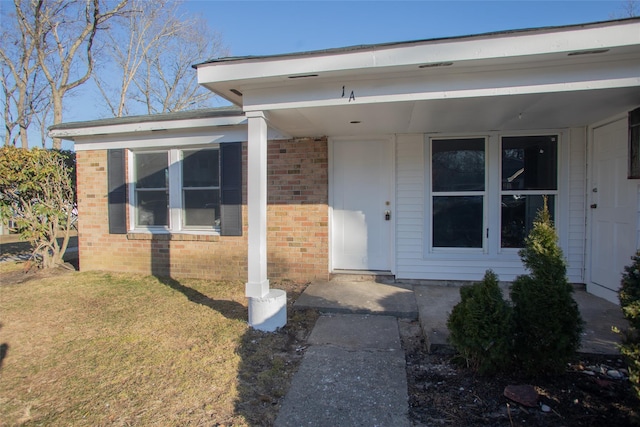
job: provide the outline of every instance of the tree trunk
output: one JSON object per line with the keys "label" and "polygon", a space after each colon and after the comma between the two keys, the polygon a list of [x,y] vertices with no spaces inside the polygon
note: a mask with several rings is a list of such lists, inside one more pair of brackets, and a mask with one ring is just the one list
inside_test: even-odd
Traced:
{"label": "tree trunk", "polygon": [[[62,97],[60,93],[57,93],[55,89],[52,94],[53,114],[53,125],[62,123],[63,118],[62,103]],[[57,150],[61,149],[61,144],[62,140],[59,138],[53,138],[53,149],[57,149]]]}
{"label": "tree trunk", "polygon": [[25,149],[29,149],[27,128],[21,123],[19,126],[19,132],[21,143],[21,148]]}

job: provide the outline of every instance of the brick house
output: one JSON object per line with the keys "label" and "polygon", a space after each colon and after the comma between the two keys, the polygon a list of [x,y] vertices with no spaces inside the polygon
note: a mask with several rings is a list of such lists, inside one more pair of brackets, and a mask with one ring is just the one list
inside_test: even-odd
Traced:
{"label": "brick house", "polygon": [[[212,109],[159,115],[83,122],[80,131],[92,133],[88,138],[74,137],[78,172],[78,202],[82,218],[79,222],[81,269],[123,271],[164,276],[218,279],[247,279],[247,165],[246,119],[239,109]],[[268,145],[268,230],[269,272],[272,277],[299,280],[328,277],[328,211],[327,138],[293,139],[274,134]],[[211,194],[205,201],[214,200],[213,206],[167,208],[174,200],[173,188],[184,191],[184,198],[178,194],[178,203],[189,203],[189,192]],[[187,180],[189,171],[197,171],[211,178],[211,189],[183,190],[182,182]],[[147,168],[147,179],[153,180],[161,171],[160,184],[136,185],[136,167]],[[175,156],[189,166],[175,169]],[[129,132],[129,122],[134,119],[136,129]],[[203,170],[197,170],[196,162],[207,167]],[[227,198],[235,199],[234,206],[228,203]],[[153,199],[160,194],[161,204]],[[225,126],[221,135],[218,126]]]}
{"label": "brick house", "polygon": [[640,191],[640,18],[561,27],[546,28],[268,56],[218,59],[195,65],[200,83],[237,107],[56,125],[49,134],[74,141],[77,150],[81,268],[247,281],[247,297],[260,299],[269,293],[269,279],[328,279],[333,272],[383,272],[404,280],[466,281],[480,279],[489,267],[506,282],[525,272],[517,253],[538,209],[547,197],[568,264],[569,279],[598,295],[615,302],[620,273],[638,247]]}

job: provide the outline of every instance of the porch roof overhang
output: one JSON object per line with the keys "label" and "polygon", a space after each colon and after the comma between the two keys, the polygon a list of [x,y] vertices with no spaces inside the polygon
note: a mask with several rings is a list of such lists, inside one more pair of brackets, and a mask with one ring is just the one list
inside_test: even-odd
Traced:
{"label": "porch roof overhang", "polygon": [[[49,136],[74,141],[75,150],[111,149],[124,148],[128,149],[170,146],[199,145],[217,143],[247,141],[247,117],[238,107],[223,107],[170,113],[102,119],[90,121],[63,123],[49,127]],[[271,139],[287,139],[291,136],[280,133],[272,128],[267,136]]]}
{"label": "porch roof overhang", "polygon": [[492,130],[548,129],[588,125],[640,105],[640,18],[581,25],[495,33],[454,38],[355,47],[322,51],[260,57],[226,58],[196,65],[199,83],[247,111],[264,111],[271,126],[294,136],[343,136],[365,134],[470,132]]}

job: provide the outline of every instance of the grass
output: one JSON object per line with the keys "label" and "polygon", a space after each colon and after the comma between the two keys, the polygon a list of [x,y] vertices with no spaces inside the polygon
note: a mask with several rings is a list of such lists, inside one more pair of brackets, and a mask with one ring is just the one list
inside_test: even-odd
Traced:
{"label": "grass", "polygon": [[[177,280],[128,275],[88,272],[62,274],[18,284],[0,284],[0,345],[4,345],[6,357],[0,361],[0,425],[269,425],[275,417],[279,403],[302,356],[299,350],[315,322],[316,313],[289,311],[289,324],[284,330],[274,334],[261,333],[250,329],[246,323],[247,310],[243,284],[197,280]],[[303,286],[284,283],[292,297],[301,291]]]}

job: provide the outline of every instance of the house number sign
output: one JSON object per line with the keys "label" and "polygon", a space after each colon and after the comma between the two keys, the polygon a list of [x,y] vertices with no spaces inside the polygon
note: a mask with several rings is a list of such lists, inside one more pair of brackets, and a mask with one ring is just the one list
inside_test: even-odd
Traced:
{"label": "house number sign", "polygon": [[[353,90],[350,93],[348,102],[355,101],[355,94]],[[343,84],[342,89],[342,93],[341,97],[344,98],[346,94],[345,87]]]}

